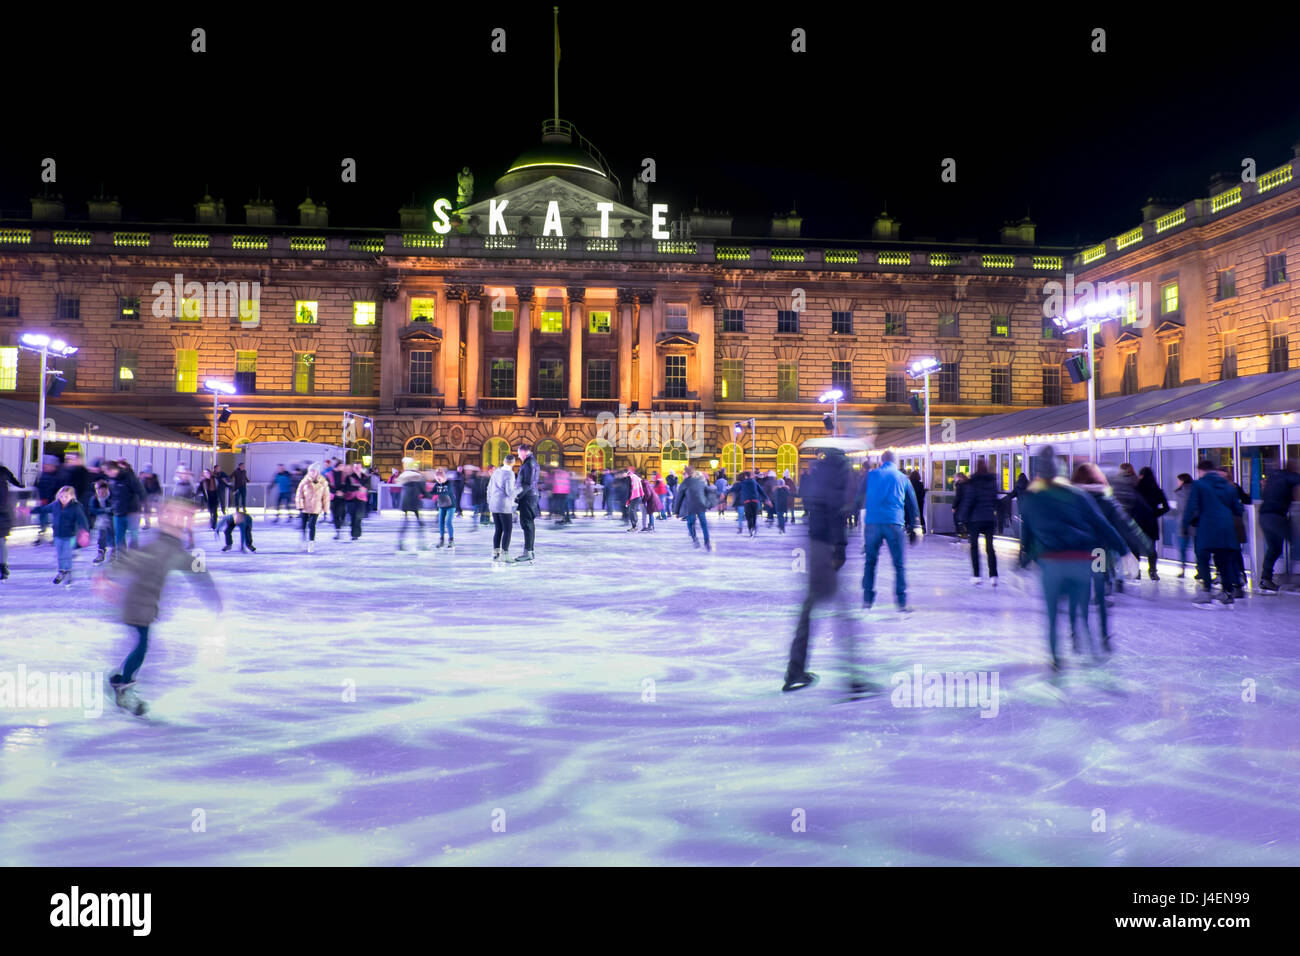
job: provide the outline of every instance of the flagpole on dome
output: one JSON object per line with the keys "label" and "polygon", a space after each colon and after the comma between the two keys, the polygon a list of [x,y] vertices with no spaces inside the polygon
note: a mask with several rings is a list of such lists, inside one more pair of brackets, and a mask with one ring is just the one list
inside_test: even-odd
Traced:
{"label": "flagpole on dome", "polygon": [[554,82],[553,86],[554,90],[554,116],[557,127],[559,123],[558,92],[558,66],[560,58],[560,49],[558,29],[558,6],[553,7],[554,23]]}

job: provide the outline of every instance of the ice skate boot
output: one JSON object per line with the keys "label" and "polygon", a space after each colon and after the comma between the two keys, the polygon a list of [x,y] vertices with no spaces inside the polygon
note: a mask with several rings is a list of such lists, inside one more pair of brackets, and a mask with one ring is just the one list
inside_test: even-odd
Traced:
{"label": "ice skate boot", "polygon": [[118,707],[136,716],[143,716],[147,713],[148,707],[147,703],[137,695],[134,689],[136,682],[132,681],[124,683],[120,682],[112,684],[115,695],[115,702]]}
{"label": "ice skate boot", "polygon": [[0,580],[6,580],[9,576],[9,569],[7,564],[0,564]]}
{"label": "ice skate boot", "polygon": [[[1261,578],[1259,585],[1260,591],[1267,593],[1274,593],[1278,592],[1279,588],[1278,584],[1271,578]],[[2,573],[0,577],[4,576]]]}
{"label": "ice skate boot", "polygon": [[92,564],[97,566],[103,564],[106,559],[107,553],[106,549],[99,549],[95,558],[92,562]]}
{"label": "ice skate boot", "polygon": [[818,675],[806,671],[796,675],[787,674],[782,689],[783,693],[801,689],[813,685],[818,679]]}
{"label": "ice skate boot", "polygon": [[67,572],[60,570],[52,581],[53,584],[57,585],[62,584],[68,575],[69,572]]}
{"label": "ice skate boot", "polygon": [[523,554],[514,559],[515,563],[533,563],[535,555],[533,551],[526,550]]}
{"label": "ice skate boot", "polygon": [[439,542],[436,546],[437,549],[441,549],[445,547],[445,536],[440,536]]}

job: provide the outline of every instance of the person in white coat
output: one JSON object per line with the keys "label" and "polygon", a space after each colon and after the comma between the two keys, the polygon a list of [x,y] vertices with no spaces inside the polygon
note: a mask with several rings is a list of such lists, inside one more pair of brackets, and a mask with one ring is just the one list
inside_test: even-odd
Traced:
{"label": "person in white coat", "polygon": [[516,455],[507,455],[501,465],[494,469],[487,490],[488,506],[494,522],[493,553],[493,561],[508,560],[508,553],[513,523],[513,513],[519,488],[513,467],[517,460]]}

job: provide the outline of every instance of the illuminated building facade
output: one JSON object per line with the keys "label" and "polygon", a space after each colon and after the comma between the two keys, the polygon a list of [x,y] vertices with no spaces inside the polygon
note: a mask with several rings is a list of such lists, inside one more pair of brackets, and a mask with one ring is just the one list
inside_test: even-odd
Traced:
{"label": "illuminated building facade", "polygon": [[[92,201],[87,220],[69,221],[60,199],[37,198],[30,219],[0,222],[0,394],[29,399],[35,394],[37,369],[13,347],[20,331],[52,331],[80,348],[59,404],[117,410],[206,439],[212,404],[201,383],[216,376],[237,386],[219,441],[228,452],[249,441],[304,440],[337,443],[346,411],[374,418],[373,439],[358,434],[361,452],[387,468],[408,454],[425,465],[492,464],[519,441],[532,442],[547,466],[669,468],[716,459],[726,467],[799,468],[797,445],[824,432],[820,393],[841,388],[840,427],[862,434],[915,424],[904,365],[930,355],[943,365],[932,385],[935,423],[1082,398],[1061,369],[1067,347],[1044,311],[1044,287],[1074,269],[1078,280],[1132,275],[1179,282],[1175,315],[1103,348],[1103,386],[1113,392],[1124,354],[1139,352],[1138,387],[1156,386],[1171,343],[1178,343],[1181,380],[1220,374],[1233,353],[1238,375],[1267,370],[1282,331],[1291,350],[1289,280],[1260,285],[1295,234],[1295,193],[1289,173],[1215,211],[1216,198],[1187,205],[1178,226],[1160,229],[1177,210],[1154,210],[1134,248],[1108,240],[1103,253],[1037,246],[1029,221],[1005,225],[998,243],[901,241],[898,224],[883,213],[862,241],[819,242],[803,238],[798,214],[774,218],[767,238],[732,237],[729,216],[658,208],[641,182],[625,191],[599,152],[561,120],[546,123],[541,145],[521,155],[482,199],[464,174],[457,204],[400,210],[398,229],[330,227],[327,211],[308,200],[299,206],[298,226],[284,226],[267,200],[247,204],[244,225],[227,225],[224,204],[208,197],[196,205],[194,225],[125,223],[116,200]],[[650,412],[700,424],[680,445],[667,428],[639,427]],[[1216,298],[1212,279],[1235,270],[1236,295]],[[734,437],[733,422],[756,418],[757,436]]]}

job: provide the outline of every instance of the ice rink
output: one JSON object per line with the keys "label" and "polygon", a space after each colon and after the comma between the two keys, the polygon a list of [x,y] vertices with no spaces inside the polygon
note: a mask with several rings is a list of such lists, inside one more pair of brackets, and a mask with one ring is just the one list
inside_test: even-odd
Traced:
{"label": "ice rink", "polygon": [[[298,532],[257,519],[257,554],[221,553],[207,532],[197,536],[226,604],[222,616],[208,612],[187,580],[174,575],[138,686],[152,713],[136,719],[104,700],[103,715],[27,706],[0,709],[0,862],[10,865],[487,864],[1300,865],[1300,597],[1252,595],[1229,610],[1197,610],[1175,567],[1117,597],[1112,618],[1116,655],[1096,666],[1065,652],[1067,671],[1050,675],[1036,574],[1015,571],[1014,545],[1003,544],[1002,588],[972,587],[965,543],[933,538],[908,551],[911,615],[892,611],[892,570],[884,554],[877,609],[857,614],[861,655],[886,694],[849,702],[827,621],[817,627],[811,666],[822,682],[795,694],[779,690],[803,584],[804,525],[739,537],[728,513],[711,554],[692,550],[682,521],[664,521],[654,534],[625,534],[617,521],[582,518],[564,530],[540,521],[534,566],[492,567],[490,531],[458,520],[456,552],[394,553],[396,516],[371,519],[359,544],[323,534],[316,555],[301,554]],[[89,586],[91,552],[80,552],[72,588],[53,587],[53,548],[11,541],[11,579],[0,584],[0,673],[110,672],[133,641]],[[998,680],[997,707],[895,707],[894,674],[913,675],[981,671]],[[857,609],[863,560],[855,543],[841,581]]]}

